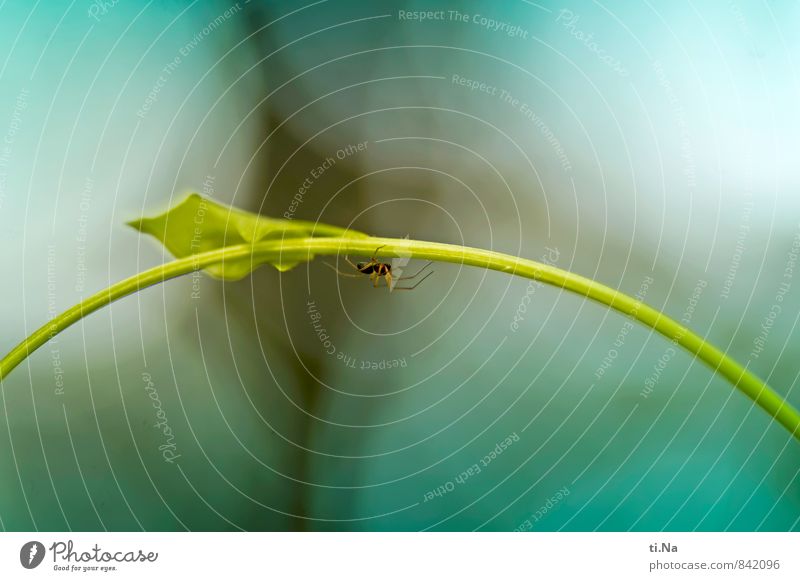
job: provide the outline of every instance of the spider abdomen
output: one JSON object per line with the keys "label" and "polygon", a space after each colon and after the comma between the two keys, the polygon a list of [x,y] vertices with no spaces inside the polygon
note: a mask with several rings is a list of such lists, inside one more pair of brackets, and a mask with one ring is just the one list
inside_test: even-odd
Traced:
{"label": "spider abdomen", "polygon": [[385,263],[371,262],[366,263],[357,263],[356,266],[359,271],[364,274],[372,274],[374,273],[380,276],[384,276],[391,272],[391,265]]}

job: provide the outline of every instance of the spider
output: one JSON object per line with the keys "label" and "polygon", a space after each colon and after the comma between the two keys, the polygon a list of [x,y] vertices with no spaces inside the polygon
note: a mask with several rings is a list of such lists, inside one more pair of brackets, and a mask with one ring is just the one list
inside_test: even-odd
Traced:
{"label": "spider", "polygon": [[375,254],[386,245],[382,245],[377,248],[368,262],[362,262],[354,263],[345,255],[346,262],[356,270],[360,274],[353,274],[342,272],[332,264],[325,262],[325,264],[342,276],[358,278],[362,275],[368,275],[375,288],[379,287],[379,282],[382,277],[386,281],[387,287],[391,290],[413,290],[434,272],[432,271],[428,273],[410,287],[400,287],[392,284],[402,280],[410,280],[415,278],[431,265],[433,261],[429,261],[414,274],[407,276],[393,277],[392,272],[392,267],[390,264],[378,261]]}

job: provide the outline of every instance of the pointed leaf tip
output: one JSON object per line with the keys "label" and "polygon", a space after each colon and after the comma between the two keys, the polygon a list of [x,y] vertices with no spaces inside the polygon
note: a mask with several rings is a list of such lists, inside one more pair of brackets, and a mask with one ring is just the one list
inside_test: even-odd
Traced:
{"label": "pointed leaf tip", "polygon": [[[129,221],[125,224],[141,232],[151,235],[161,242],[174,257],[181,258],[234,245],[250,244],[269,239],[326,236],[367,237],[364,233],[318,223],[272,218],[234,208],[204,197],[197,193],[193,193],[164,213],[150,218],[145,217]],[[207,267],[204,271],[217,278],[231,280],[241,279],[263,263],[270,263],[281,272],[295,267],[299,262],[271,261],[267,258],[255,260],[252,255],[240,260],[228,260],[221,264]]]}

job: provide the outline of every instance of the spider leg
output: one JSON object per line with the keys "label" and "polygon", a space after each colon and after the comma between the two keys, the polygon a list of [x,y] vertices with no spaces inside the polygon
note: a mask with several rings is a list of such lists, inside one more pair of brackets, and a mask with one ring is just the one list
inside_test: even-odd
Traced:
{"label": "spider leg", "polygon": [[417,287],[427,278],[432,274],[433,274],[433,271],[431,271],[410,287],[403,287],[395,286],[394,285],[393,290],[413,290]]}
{"label": "spider leg", "polygon": [[364,275],[358,274],[346,273],[341,271],[333,265],[325,261],[323,261],[324,264],[333,270],[338,274],[341,276],[356,278],[362,278],[360,277]]}
{"label": "spider leg", "polygon": [[395,279],[397,281],[404,280],[408,280],[412,279],[416,277],[420,274],[426,269],[434,263],[430,261],[429,261],[414,274],[412,275],[406,276],[402,276]]}
{"label": "spider leg", "polygon": [[377,248],[376,249],[374,252],[371,260],[374,262],[376,262],[376,255],[378,251],[382,248],[386,246],[387,245],[382,245]]}
{"label": "spider leg", "polygon": [[359,271],[359,270],[356,264],[352,262],[349,258],[350,257],[346,255],[345,258],[346,262],[356,270]]}

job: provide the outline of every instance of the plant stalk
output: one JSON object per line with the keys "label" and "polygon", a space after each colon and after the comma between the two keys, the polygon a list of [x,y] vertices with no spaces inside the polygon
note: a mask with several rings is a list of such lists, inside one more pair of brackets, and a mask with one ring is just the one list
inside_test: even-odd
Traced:
{"label": "plant stalk", "polygon": [[388,238],[311,237],[270,240],[253,244],[231,246],[182,258],[135,275],[91,296],[53,319],[19,344],[0,361],[0,381],[31,354],[58,333],[95,311],[121,298],[164,281],[228,261],[252,260],[254,266],[267,262],[308,261],[316,255],[349,254],[389,258],[398,256],[476,266],[523,277],[565,289],[598,302],[636,320],[684,348],[725,378],[788,430],[791,435],[800,440],[800,414],[759,378],[722,351],[679,323],[640,301],[595,281],[553,266],[492,251],[440,243]]}

